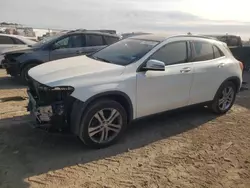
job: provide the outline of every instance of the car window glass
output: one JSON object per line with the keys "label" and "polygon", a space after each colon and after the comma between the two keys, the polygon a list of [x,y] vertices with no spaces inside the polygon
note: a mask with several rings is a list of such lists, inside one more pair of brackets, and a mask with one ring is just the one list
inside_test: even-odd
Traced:
{"label": "car window glass", "polygon": [[238,46],[239,42],[238,38],[233,36],[229,36],[231,37],[228,37],[228,44],[227,42],[228,46]]}
{"label": "car window glass", "polygon": [[100,46],[104,45],[102,36],[100,35],[93,35],[89,34],[85,36],[87,37],[86,38],[87,46]]}
{"label": "car window glass", "polygon": [[60,40],[55,43],[53,48],[56,49],[60,49],[69,48],[69,38],[71,37],[66,37]]}
{"label": "car window glass", "polygon": [[223,42],[227,43],[227,37],[225,36],[220,36],[222,37],[217,37],[218,39],[219,40]]}
{"label": "car window glass", "polygon": [[69,44],[69,48],[77,48],[84,47],[85,45],[85,37],[84,39],[83,35],[74,35],[70,36]]}
{"label": "car window glass", "polygon": [[16,44],[26,44],[24,42],[19,39],[15,38],[11,38],[14,42]]}
{"label": "car window glass", "polygon": [[167,65],[171,65],[174,64],[183,63],[187,62],[187,43],[185,42],[174,42],[176,43],[172,43],[168,44],[161,48],[150,57],[150,59],[158,60],[164,62],[166,66]]}
{"label": "car window glass", "polygon": [[106,47],[90,56],[91,57],[98,60],[115,64],[125,66],[134,62],[135,62],[141,58],[147,53],[155,47],[159,42],[155,41],[148,41],[136,39],[132,39],[128,38],[128,39],[121,40],[117,42]]}
{"label": "car window glass", "polygon": [[118,38],[109,36],[104,36],[105,44],[108,45],[112,44],[118,41]]}
{"label": "car window glass", "polygon": [[194,56],[192,61],[194,62],[199,61],[203,61],[210,60],[214,58],[213,48],[211,44],[206,42],[194,41],[193,42],[193,54],[194,52],[193,56]]}
{"label": "car window glass", "polygon": [[214,59],[215,58],[223,57],[224,55],[222,51],[216,46],[213,46],[214,55]]}
{"label": "car window glass", "polygon": [[10,37],[4,36],[0,36],[0,44],[14,44],[14,42]]}

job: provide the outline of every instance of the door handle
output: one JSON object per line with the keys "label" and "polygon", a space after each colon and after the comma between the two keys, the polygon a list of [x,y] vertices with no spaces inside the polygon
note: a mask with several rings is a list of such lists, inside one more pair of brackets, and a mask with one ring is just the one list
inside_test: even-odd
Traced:
{"label": "door handle", "polygon": [[186,67],[180,70],[181,73],[186,73],[191,71],[191,68],[190,67]]}
{"label": "door handle", "polygon": [[220,63],[218,66],[218,68],[221,68],[225,66],[225,63]]}

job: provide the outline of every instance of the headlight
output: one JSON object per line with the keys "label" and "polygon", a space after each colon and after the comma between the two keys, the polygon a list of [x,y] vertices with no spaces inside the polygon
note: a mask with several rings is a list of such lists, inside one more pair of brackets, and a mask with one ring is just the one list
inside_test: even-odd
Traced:
{"label": "headlight", "polygon": [[70,86],[65,86],[51,87],[43,85],[38,86],[38,89],[44,91],[72,91],[73,93],[74,89],[74,88]]}

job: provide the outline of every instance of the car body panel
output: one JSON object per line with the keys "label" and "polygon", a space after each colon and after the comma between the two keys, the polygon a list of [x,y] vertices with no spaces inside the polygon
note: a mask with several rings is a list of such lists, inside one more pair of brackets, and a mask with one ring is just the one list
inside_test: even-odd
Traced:
{"label": "car body panel", "polygon": [[[165,66],[165,71],[153,71],[141,72],[137,73],[137,117],[147,116],[148,115],[165,111],[170,109],[179,108],[185,106],[187,106],[190,98],[190,89],[192,84],[193,78],[193,63],[185,63],[183,64],[179,64],[175,65]],[[187,67],[192,70],[189,72],[180,74],[180,71]]]}

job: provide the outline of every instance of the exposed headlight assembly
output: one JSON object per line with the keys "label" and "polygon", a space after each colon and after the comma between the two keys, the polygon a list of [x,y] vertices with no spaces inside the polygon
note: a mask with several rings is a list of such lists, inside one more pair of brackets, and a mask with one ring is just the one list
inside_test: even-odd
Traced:
{"label": "exposed headlight assembly", "polygon": [[39,87],[38,85],[38,89],[44,91],[72,91],[73,93],[74,89],[74,88],[70,86],[63,86],[53,87],[49,87],[44,85],[40,85]]}

